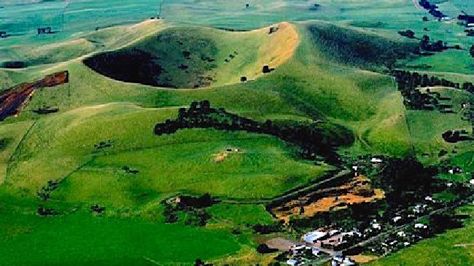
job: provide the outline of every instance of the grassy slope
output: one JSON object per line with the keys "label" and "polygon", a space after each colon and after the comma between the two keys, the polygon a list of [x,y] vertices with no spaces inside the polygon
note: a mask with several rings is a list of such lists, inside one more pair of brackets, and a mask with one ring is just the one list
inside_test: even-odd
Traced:
{"label": "grassy slope", "polygon": [[[300,49],[298,55],[303,66],[289,65],[287,71],[291,68],[301,69],[305,66],[309,71],[302,73],[298,77],[307,82],[300,82],[305,84],[304,93],[312,96],[303,99],[312,104],[320,112],[334,120],[347,126],[353,130],[359,140],[351,150],[351,153],[367,152],[400,155],[406,154],[410,149],[410,142],[405,120],[405,110],[400,97],[391,78],[371,72],[358,69],[352,66],[359,63],[348,60],[342,61],[350,65],[344,66],[340,64],[340,59],[331,57],[326,48],[320,48],[325,45],[326,41],[319,42],[318,38],[314,39],[313,31],[305,31],[301,32],[313,43],[305,43]],[[331,31],[323,35],[337,35],[337,31],[346,31],[340,27],[329,27],[324,24],[319,31]],[[332,47],[333,50],[347,49],[350,47]],[[318,26],[318,24],[309,25],[309,27]],[[376,61],[370,63],[376,65]]]}
{"label": "grassy slope", "polygon": [[[214,89],[173,91],[156,89],[152,90],[145,86],[116,82],[98,75],[78,62],[72,62],[67,65],[71,75],[71,84],[52,89],[45,89],[37,93],[26,111],[22,113],[20,119],[37,118],[28,111],[46,104],[59,107],[63,111],[86,105],[102,104],[110,102],[130,102],[146,106],[161,107],[186,105],[193,100],[208,99],[215,105],[257,119],[274,118],[286,118],[301,119],[325,117],[348,126],[356,132],[360,141],[355,149],[365,152],[393,153],[398,155],[406,153],[408,149],[406,129],[403,125],[403,106],[391,80],[384,76],[327,61],[323,51],[318,48],[323,44],[310,42],[311,38],[303,25],[299,30],[304,41],[297,52],[296,57],[267,77],[245,84],[238,84]],[[86,135],[70,135],[79,120],[89,116],[102,116],[106,118],[117,111],[106,111],[96,114],[97,110],[105,107],[101,106],[97,108],[91,107],[40,120],[31,133],[30,141],[25,142],[16,158],[16,163],[12,167],[12,182],[21,187],[28,187],[33,190],[49,179],[56,179],[66,175],[87,161],[93,145],[102,139],[88,137],[103,134],[103,127],[99,127],[96,132],[91,131]],[[122,111],[124,119],[115,122],[127,127],[134,114],[138,108],[128,105]],[[167,118],[169,111],[165,111],[162,116],[150,117],[146,124],[150,126],[158,120]],[[33,170],[38,168],[39,176],[31,180],[24,178]],[[55,158],[62,167],[48,167],[49,158]],[[390,143],[382,142],[387,136],[396,136]],[[37,151],[47,151],[48,156],[38,156]],[[76,143],[85,147],[71,149]],[[133,141],[129,148],[137,148]],[[89,144],[83,145],[86,138]],[[124,143],[130,140],[124,137]],[[394,129],[388,132],[387,127]]]}
{"label": "grassy slope", "polygon": [[[77,213],[61,217],[49,219],[40,218],[35,215],[18,214],[0,210],[2,218],[0,219],[1,231],[0,254],[2,258],[1,265],[82,265],[86,264],[101,265],[122,265],[126,264],[141,265],[152,265],[154,260],[163,263],[190,263],[198,258],[207,260],[236,252],[240,249],[240,243],[224,230],[188,227],[180,225],[171,225],[159,223],[152,223],[136,219],[102,218],[93,217],[89,214]],[[202,245],[204,238],[207,245]]]}
{"label": "grassy slope", "polygon": [[14,49],[8,48],[0,48],[1,59],[0,64],[7,61],[22,61],[29,67],[37,66],[45,64],[53,64],[67,61],[106,49],[116,49],[135,41],[143,38],[166,28],[165,24],[161,21],[157,20],[149,20],[130,26],[128,25],[102,29],[84,35],[80,38],[67,41],[43,45],[27,45],[19,46]]}
{"label": "grassy slope", "polygon": [[417,153],[424,162],[431,163],[439,162],[438,153],[443,149],[451,153],[451,157],[455,156],[455,153],[461,153],[472,151],[472,144],[468,142],[461,142],[453,144],[448,143],[443,140],[441,135],[446,131],[455,129],[459,130],[463,129],[469,132],[473,131],[470,123],[461,119],[465,111],[461,109],[461,104],[468,102],[473,96],[467,93],[451,89],[441,88],[436,88],[431,90],[440,92],[442,96],[451,98],[454,113],[450,114],[442,114],[438,112],[422,111],[408,111],[408,121],[413,142],[415,144]]}
{"label": "grassy slope", "polygon": [[[220,196],[243,198],[256,198],[274,196],[293,186],[302,184],[321,174],[324,169],[307,164],[294,162],[289,148],[273,138],[243,133],[226,133],[196,130],[186,131],[171,136],[155,137],[152,132],[154,124],[176,115],[177,109],[145,109],[130,105],[117,104],[78,109],[49,119],[42,119],[36,124],[18,150],[10,167],[8,184],[32,192],[36,191],[49,180],[57,180],[67,176],[66,191],[67,198],[81,199],[81,192],[90,195],[95,195],[96,182],[105,182],[104,187],[111,189],[116,181],[122,186],[116,193],[127,193],[127,179],[116,175],[122,166],[127,165],[138,168],[142,173],[136,178],[132,178],[129,185],[141,187],[144,191],[151,190],[156,192],[169,193],[179,190],[186,190],[197,193],[211,192]],[[212,162],[213,154],[225,150],[227,146],[239,146],[244,152],[233,156],[221,164]],[[113,147],[98,153],[94,150],[94,145],[105,140],[113,140]],[[273,185],[274,190],[268,190],[266,183],[280,181],[282,186]],[[249,189],[236,190],[233,188],[246,182]],[[79,184],[70,188],[69,182]],[[89,178],[89,182],[80,182],[84,178]],[[206,179],[214,182],[202,183]],[[119,199],[111,197],[110,202]],[[90,178],[97,175],[100,179]],[[289,169],[301,169],[295,172]],[[136,179],[145,181],[137,183]],[[77,167],[83,167],[78,172]]]}
{"label": "grassy slope", "polygon": [[474,206],[468,206],[460,209],[459,212],[470,216],[471,218],[467,220],[464,228],[452,230],[434,238],[425,240],[411,247],[402,250],[396,253],[369,265],[382,265],[386,266],[395,265],[418,265],[422,266],[427,265],[472,265],[474,262],[474,248],[472,244],[474,237]]}
{"label": "grassy slope", "polygon": [[[8,187],[25,188],[23,195],[31,195],[48,180],[67,177],[55,197],[73,202],[103,202],[124,207],[132,203],[149,203],[143,207],[146,217],[149,205],[155,206],[157,200],[172,192],[169,188],[173,183],[158,177],[170,175],[172,166],[182,168],[178,176],[182,181],[203,180],[210,175],[218,178],[213,183],[223,196],[259,197],[274,195],[308,180],[323,169],[292,159],[290,149],[276,139],[246,134],[220,133],[209,131],[186,131],[174,136],[157,138],[151,131],[155,123],[176,115],[176,107],[187,105],[194,100],[209,99],[213,105],[256,119],[285,119],[302,120],[325,118],[351,128],[359,138],[356,145],[347,150],[352,153],[385,153],[399,155],[409,152],[411,141],[405,121],[405,110],[392,80],[388,77],[341,64],[336,60],[329,60],[318,42],[312,42],[306,27],[298,26],[301,44],[294,58],[271,74],[248,83],[198,90],[165,90],[114,81],[98,75],[76,60],[55,66],[35,68],[32,72],[17,72],[23,75],[37,75],[66,68],[71,72],[71,83],[54,89],[45,89],[36,93],[30,105],[18,118],[12,118],[0,126],[0,130],[14,129],[22,132],[20,121],[39,120],[15,154],[8,178]],[[251,206],[234,216],[225,205],[217,205],[211,209],[217,227],[229,228],[244,223],[258,222],[262,210],[257,206]],[[229,169],[236,166],[245,173],[245,178],[252,178],[264,168],[267,180],[278,180],[280,185],[272,191],[262,189],[264,184],[259,183],[245,191],[234,191],[236,184]],[[208,157],[230,144],[242,146],[251,152],[231,158],[216,167]],[[45,104],[61,107],[60,113],[45,117],[34,116],[30,111]],[[94,144],[105,139],[115,140],[113,147],[104,153],[93,154]],[[209,147],[203,148],[200,144],[155,148],[167,144],[185,140],[193,142],[211,139]],[[140,177],[125,176],[118,169],[131,162],[140,170]],[[183,183],[179,189],[196,193],[206,192],[208,188],[198,184],[194,186]],[[188,166],[176,158],[170,158],[169,153],[182,155],[196,164]],[[292,182],[286,182],[296,168],[303,169]],[[88,218],[77,218],[77,224],[96,223]],[[26,235],[10,240],[19,245],[27,239]],[[111,230],[115,235],[115,222],[111,221],[110,227],[104,224],[104,231]],[[110,242],[96,241],[93,247],[108,246]],[[197,237],[207,238],[207,229],[198,233]],[[82,231],[78,225],[70,233],[77,234]],[[56,225],[61,230],[69,230],[66,224]],[[161,212],[150,211],[157,217]],[[113,196],[114,203],[105,197]],[[148,189],[148,185],[156,186],[153,190]],[[44,233],[52,229],[45,227]],[[246,215],[243,220],[238,215]],[[85,167],[75,171],[86,163]]]}
{"label": "grassy slope", "polygon": [[[133,45],[119,50],[98,54],[87,59],[86,63],[98,72],[119,80],[167,87],[190,88],[197,86],[205,86],[198,81],[202,77],[209,77],[213,79],[212,86],[219,86],[239,82],[241,76],[253,79],[262,75],[262,66],[267,65],[276,67],[286,62],[292,55],[298,44],[298,36],[294,27],[288,23],[280,23],[278,31],[269,35],[269,28],[265,28],[246,32],[232,32],[200,27],[174,27],[147,38]],[[124,73],[121,64],[125,64],[130,56],[138,56],[138,51],[143,58],[130,72]],[[141,71],[142,73],[136,75],[134,71]],[[151,63],[154,67],[150,69]]]}
{"label": "grassy slope", "polygon": [[0,127],[0,137],[4,140],[5,146],[0,149],[0,184],[4,183],[7,172],[8,165],[10,161],[11,156],[16,152],[16,148],[22,140],[25,135],[34,123],[27,121],[29,122],[22,122],[15,124],[8,125]]}

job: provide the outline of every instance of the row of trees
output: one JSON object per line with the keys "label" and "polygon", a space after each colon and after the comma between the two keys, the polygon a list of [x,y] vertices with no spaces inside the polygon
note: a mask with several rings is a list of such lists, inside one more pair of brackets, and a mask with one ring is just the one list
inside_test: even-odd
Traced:
{"label": "row of trees", "polygon": [[[462,84],[453,82],[445,79],[418,73],[400,70],[394,70],[392,73],[396,80],[398,87],[404,98],[406,106],[412,109],[418,110],[425,109],[429,109],[430,106],[440,106],[438,99],[441,99],[439,93],[423,93],[418,90],[418,87],[441,86],[463,90],[474,94],[474,84],[467,82]],[[434,94],[438,97],[433,97]]]}
{"label": "row of trees", "polygon": [[303,156],[308,159],[315,159],[316,155],[320,155],[332,162],[339,162],[339,159],[334,150],[336,146],[352,144],[354,140],[353,134],[348,130],[344,128],[331,125],[332,129],[325,128],[315,124],[300,123],[296,122],[276,123],[270,120],[263,123],[230,113],[221,108],[220,109],[212,108],[209,101],[193,102],[189,108],[180,108],[177,120],[168,120],[155,126],[155,134],[159,135],[176,133],[179,129],[200,128],[213,128],[218,130],[239,131],[243,131],[266,134],[274,136],[298,146],[302,149]]}
{"label": "row of trees", "polygon": [[439,83],[441,86],[441,81],[434,78],[432,79],[426,75],[420,75],[416,72],[413,74],[409,72],[403,71],[394,71],[393,74],[395,78],[398,85],[398,89],[401,93],[404,98],[404,103],[408,108],[416,110],[433,109],[432,107],[437,105],[439,103],[437,99],[430,94],[424,93],[417,89],[418,86],[432,86]]}
{"label": "row of trees", "polygon": [[[474,94],[474,84],[470,82],[459,83],[447,80],[443,78],[439,78],[435,76],[429,76],[426,74],[421,74],[416,72],[412,72],[400,70],[396,70],[392,72],[392,73],[396,80],[401,91],[406,90],[412,90],[418,87],[441,86],[459,89]],[[473,52],[474,55],[474,48],[472,48]]]}
{"label": "row of trees", "polygon": [[[396,70],[391,73],[395,78],[399,90],[404,98],[404,103],[408,108],[416,110],[421,110],[425,109],[432,110],[436,108],[443,112],[452,112],[452,106],[448,104],[441,104],[438,100],[449,100],[449,98],[443,98],[439,93],[435,92],[422,93],[417,87],[440,86],[453,88],[465,91],[474,94],[474,84],[470,82],[466,82],[461,84],[447,80],[446,79],[419,73],[400,70]],[[472,107],[471,108],[470,112],[466,113],[464,119],[470,120],[474,127],[474,123]],[[445,140],[449,139],[451,141],[455,140],[457,142],[459,138],[455,135],[446,133]],[[452,135],[456,138],[449,137]]]}
{"label": "row of trees", "polygon": [[441,19],[444,17],[446,17],[446,15],[439,10],[437,5],[436,4],[432,4],[430,1],[426,0],[419,0],[419,4],[425,9],[428,10],[429,13],[436,18]]}

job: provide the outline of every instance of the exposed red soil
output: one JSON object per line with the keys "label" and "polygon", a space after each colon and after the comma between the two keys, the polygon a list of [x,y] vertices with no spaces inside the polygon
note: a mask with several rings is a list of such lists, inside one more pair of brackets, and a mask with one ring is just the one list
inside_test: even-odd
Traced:
{"label": "exposed red soil", "polygon": [[371,184],[369,179],[363,176],[357,176],[347,183],[340,186],[310,192],[297,198],[285,202],[271,209],[271,212],[279,219],[288,222],[292,216],[299,217],[312,217],[319,213],[331,211],[340,208],[344,208],[354,204],[363,204],[383,199],[385,196],[382,190],[372,188]]}
{"label": "exposed red soil", "polygon": [[29,83],[23,83],[15,86],[4,91],[0,93],[0,122],[10,116],[17,115],[22,109],[29,101],[36,90],[42,88],[49,87],[53,87],[64,84],[69,82],[69,75],[68,71],[63,71],[48,75],[43,78],[43,79]]}

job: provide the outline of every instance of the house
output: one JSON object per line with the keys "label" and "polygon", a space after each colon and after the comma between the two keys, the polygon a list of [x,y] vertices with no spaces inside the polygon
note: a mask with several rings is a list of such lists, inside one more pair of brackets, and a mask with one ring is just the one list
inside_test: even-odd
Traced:
{"label": "house", "polygon": [[298,260],[294,259],[290,259],[286,261],[287,265],[294,266],[300,265],[301,264]]}
{"label": "house", "polygon": [[391,220],[395,223],[397,223],[402,220],[402,217],[401,216],[397,216],[395,217]]}
{"label": "house", "polygon": [[321,252],[319,248],[317,248],[313,247],[311,250],[312,254],[315,256],[319,256]]}
{"label": "house", "polygon": [[425,201],[431,202],[435,202],[435,200],[430,196],[426,196],[425,199]]}
{"label": "house", "polygon": [[406,237],[406,233],[403,231],[399,231],[398,233],[397,231],[397,236],[402,238]]}
{"label": "house", "polygon": [[427,229],[428,227],[427,225],[420,223],[416,223],[414,226],[415,229]]}
{"label": "house", "polygon": [[340,231],[335,229],[331,230],[330,230],[328,234],[330,235],[328,236],[333,236],[340,233]]}
{"label": "house", "polygon": [[376,230],[381,230],[381,225],[377,223],[373,223],[375,224],[372,224],[372,228]]}
{"label": "house", "polygon": [[308,233],[303,236],[303,239],[306,243],[313,244],[319,240],[321,240],[327,237],[329,233],[325,232],[316,230]]}
{"label": "house", "polygon": [[304,245],[294,245],[290,247],[290,251],[291,250],[293,254],[297,254],[303,252],[306,248],[306,246]]}
{"label": "house", "polygon": [[371,224],[371,227],[375,230],[381,230],[381,225],[376,221],[378,220],[373,220]]}
{"label": "house", "polygon": [[347,257],[341,256],[334,256],[331,263],[332,266],[352,266],[357,264],[354,261]]}
{"label": "house", "polygon": [[378,164],[383,162],[383,160],[379,158],[374,157],[372,158],[371,159],[371,163]]}
{"label": "house", "polygon": [[429,207],[425,204],[418,204],[414,206],[413,211],[414,214],[420,214],[426,211],[426,208]]}
{"label": "house", "polygon": [[454,167],[448,170],[449,175],[450,174],[459,174],[463,173],[463,170],[461,168],[457,167]]}
{"label": "house", "polygon": [[345,266],[352,266],[357,264],[351,259],[346,257],[344,260],[342,265]]}

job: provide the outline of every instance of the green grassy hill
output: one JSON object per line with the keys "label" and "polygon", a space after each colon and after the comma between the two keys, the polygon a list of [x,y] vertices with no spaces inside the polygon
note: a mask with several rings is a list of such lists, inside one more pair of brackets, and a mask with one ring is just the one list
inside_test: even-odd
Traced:
{"label": "green grassy hill", "polygon": [[246,32],[229,32],[207,28],[189,27],[174,27],[119,50],[100,53],[86,59],[85,64],[99,73],[117,80],[154,86],[176,88],[195,88],[221,85],[239,82],[241,77],[251,79],[260,76],[264,65],[276,67],[285,62],[292,54],[298,42],[298,37],[292,25],[285,23],[274,26],[275,32],[270,32],[270,28]]}
{"label": "green grassy hill", "polygon": [[[367,154],[403,156],[414,152],[427,162],[437,162],[437,148],[455,149],[453,145],[442,143],[439,135],[448,128],[468,128],[458,113],[447,115],[435,112],[407,111],[393,78],[380,72],[394,63],[393,58],[407,58],[414,44],[386,33],[318,22],[296,24],[280,23],[271,35],[269,27],[246,32],[232,32],[201,27],[184,27],[156,21],[150,21],[134,26],[123,26],[100,30],[76,41],[39,48],[33,51],[19,50],[17,56],[32,67],[16,70],[0,70],[2,88],[24,81],[31,81],[46,74],[67,69],[70,75],[69,84],[38,90],[20,114],[0,123],[0,171],[0,195],[8,204],[0,206],[0,225],[4,238],[0,245],[0,255],[7,264],[58,264],[62,262],[112,265],[122,263],[141,264],[177,262],[187,264],[199,258],[218,262],[233,253],[252,260],[248,263],[257,263],[264,259],[255,253],[256,240],[252,230],[254,224],[276,222],[264,209],[260,202],[322,178],[335,167],[326,163],[317,164],[302,159],[296,147],[269,135],[204,129],[187,129],[171,135],[157,136],[153,133],[154,124],[178,117],[178,110],[194,101],[209,100],[213,106],[241,116],[263,122],[268,119],[279,122],[299,121],[320,123],[329,132],[338,127],[347,128],[357,138],[353,146],[342,148],[337,152],[350,157]],[[187,213],[175,224],[165,224],[162,201],[179,194],[200,195],[207,193],[226,201],[214,205],[206,210],[212,217],[207,225],[199,228],[185,223]],[[59,182],[47,202],[36,195],[49,181]],[[62,215],[40,218],[34,214],[39,206],[57,209]],[[469,99],[467,95],[439,87],[441,92],[450,96],[456,105]],[[467,145],[455,145],[459,155],[449,154],[445,160],[469,155],[473,148]],[[45,116],[31,112],[43,106],[58,107],[60,112]],[[93,203],[106,207],[105,215],[97,217],[89,212]],[[129,58],[138,54],[145,59],[130,65]],[[129,248],[129,242],[143,242],[143,248]],[[276,69],[270,73],[262,74],[264,64]],[[113,66],[130,66],[125,73]],[[202,248],[202,239],[215,248]],[[201,84],[203,78],[212,77],[210,84]],[[240,76],[247,76],[248,82],[240,82]],[[138,75],[137,69],[142,69],[145,77]],[[91,241],[84,242],[84,235],[90,236]],[[108,254],[123,254],[119,258]]]}

